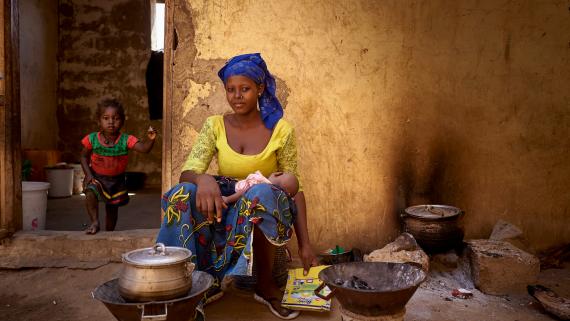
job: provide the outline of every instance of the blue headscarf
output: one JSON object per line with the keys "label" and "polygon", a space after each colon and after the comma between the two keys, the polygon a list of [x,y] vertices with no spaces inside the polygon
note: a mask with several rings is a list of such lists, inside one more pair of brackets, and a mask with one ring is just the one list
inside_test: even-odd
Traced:
{"label": "blue headscarf", "polygon": [[245,76],[251,79],[257,84],[264,84],[265,88],[261,96],[258,100],[262,119],[265,125],[269,129],[273,129],[279,120],[283,115],[283,109],[278,99],[275,94],[276,90],[276,85],[274,77],[269,72],[265,62],[258,52],[253,54],[245,54],[233,57],[219,70],[218,75],[225,85],[227,79],[232,76],[237,75]]}

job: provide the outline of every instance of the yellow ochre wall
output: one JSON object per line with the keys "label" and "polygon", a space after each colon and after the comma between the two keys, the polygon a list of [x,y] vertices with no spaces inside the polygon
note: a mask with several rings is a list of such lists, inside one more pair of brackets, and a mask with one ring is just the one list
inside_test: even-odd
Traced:
{"label": "yellow ochre wall", "polygon": [[468,238],[487,238],[498,218],[520,226],[533,245],[539,249],[570,241],[569,219],[570,145],[570,21],[567,1],[412,1],[408,0],[378,1],[297,1],[293,0],[265,1],[177,0],[174,4],[174,18],[178,41],[174,57],[172,120],[172,175],[167,185],[177,182],[181,166],[205,118],[209,115],[230,112],[217,71],[227,58],[240,53],[261,52],[278,81],[279,95],[286,109],[285,116],[297,129],[300,168],[308,202],[310,235],[316,249],[321,250],[336,244],[368,250],[379,248],[400,233],[398,214],[407,206],[426,202],[453,205],[465,210],[464,224]]}

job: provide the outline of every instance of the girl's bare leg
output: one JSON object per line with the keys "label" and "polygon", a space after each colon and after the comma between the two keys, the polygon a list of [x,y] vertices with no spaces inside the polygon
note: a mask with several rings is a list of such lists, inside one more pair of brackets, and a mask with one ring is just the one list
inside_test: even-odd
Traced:
{"label": "girl's bare leg", "polygon": [[118,208],[120,207],[113,205],[108,205],[107,203],[106,208],[106,220],[105,225],[106,231],[114,231],[117,222],[118,214]]}
{"label": "girl's bare leg", "polygon": [[86,199],[86,207],[90,220],[90,226],[84,231],[88,234],[96,234],[100,229],[99,225],[98,212],[98,200],[94,192],[90,190],[85,191]]}

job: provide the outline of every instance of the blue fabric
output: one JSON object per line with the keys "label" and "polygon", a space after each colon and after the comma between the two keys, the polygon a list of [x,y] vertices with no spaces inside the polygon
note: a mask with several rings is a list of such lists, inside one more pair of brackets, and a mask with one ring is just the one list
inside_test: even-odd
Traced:
{"label": "blue fabric", "polygon": [[[286,244],[291,237],[293,225],[296,214],[289,204],[289,199],[284,192],[272,185],[266,184],[259,184],[252,187],[235,203],[230,205],[223,213],[222,223],[208,223],[207,217],[198,212],[195,205],[196,185],[189,183],[180,183],[163,195],[162,202],[164,217],[156,240],[168,246],[175,246],[184,247],[192,251],[191,261],[196,264],[198,270],[207,272],[215,277],[218,286],[225,275],[251,275],[252,269],[252,252],[253,228],[259,228],[270,242],[278,246]],[[222,194],[226,196],[234,193],[230,180],[218,180]]]}
{"label": "blue fabric", "polygon": [[227,79],[232,76],[238,75],[245,76],[251,79],[257,84],[265,84],[265,89],[258,101],[262,119],[265,125],[269,129],[273,129],[279,120],[283,115],[283,109],[276,95],[276,85],[275,80],[268,70],[265,62],[258,52],[253,54],[245,54],[236,56],[232,58],[219,70],[218,75],[225,85]]}

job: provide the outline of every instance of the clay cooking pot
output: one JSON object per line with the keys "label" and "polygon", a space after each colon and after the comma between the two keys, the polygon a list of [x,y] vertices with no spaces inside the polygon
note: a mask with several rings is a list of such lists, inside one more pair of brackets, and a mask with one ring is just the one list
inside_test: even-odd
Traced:
{"label": "clay cooking pot", "polygon": [[431,253],[444,252],[460,245],[463,239],[464,233],[462,228],[459,223],[460,219],[465,213],[456,207],[445,205],[418,205],[406,208],[401,215],[404,225],[404,231],[412,234],[424,251]]}

